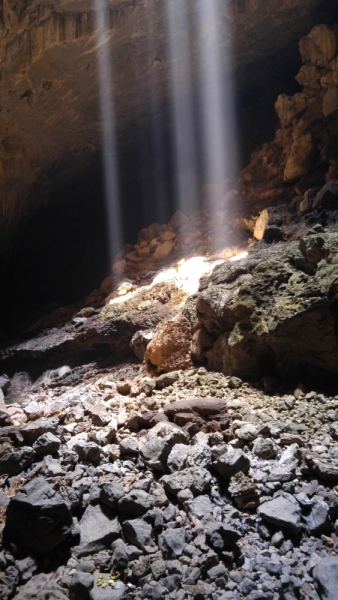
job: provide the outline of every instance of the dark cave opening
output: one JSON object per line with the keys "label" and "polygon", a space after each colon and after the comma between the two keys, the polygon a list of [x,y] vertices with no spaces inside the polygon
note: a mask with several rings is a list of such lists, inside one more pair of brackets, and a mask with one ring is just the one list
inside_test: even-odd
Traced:
{"label": "dark cave opening", "polygon": [[[59,180],[50,199],[33,214],[23,230],[15,247],[0,272],[2,284],[0,331],[5,335],[21,330],[30,315],[78,301],[98,286],[109,270],[111,261],[107,231],[105,199],[102,169],[102,157],[98,153],[84,173],[64,190]],[[119,132],[117,137],[122,217],[122,235],[124,243],[136,243],[138,230],[154,222],[167,222],[178,207],[175,192],[173,149],[173,136],[170,127],[170,104],[161,104],[156,120],[157,135],[154,136],[154,108]],[[300,89],[294,78],[300,66],[298,47],[296,43],[287,50],[251,65],[244,74],[240,74],[235,95],[235,104],[239,146],[238,151],[240,168],[246,164],[254,148],[273,137],[278,120],[274,110],[274,103],[279,93],[293,94]],[[200,96],[196,89],[193,125],[195,131],[199,180],[199,190],[206,182],[202,157],[202,138],[198,120]]]}

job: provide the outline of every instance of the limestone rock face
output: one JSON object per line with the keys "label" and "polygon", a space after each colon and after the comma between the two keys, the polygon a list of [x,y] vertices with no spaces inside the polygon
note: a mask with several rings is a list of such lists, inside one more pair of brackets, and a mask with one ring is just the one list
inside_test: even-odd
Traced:
{"label": "limestone rock face", "polygon": [[213,347],[207,354],[210,367],[225,374],[253,378],[271,372],[294,374],[301,372],[321,376],[338,374],[337,309],[338,257],[337,230],[334,226],[325,231],[318,224],[298,242],[290,243],[281,248],[277,245],[240,261],[234,267],[227,264],[217,267],[209,279],[209,285],[197,295],[197,315],[208,331],[218,336]]}
{"label": "limestone rock face", "polygon": [[[178,23],[194,22],[198,15],[197,3],[185,3],[169,0],[170,10],[166,11],[163,4],[154,0],[143,2],[113,0],[95,5],[87,0],[58,0],[52,4],[44,0],[31,0],[20,4],[10,1],[0,7],[0,51],[1,73],[0,90],[1,102],[0,125],[0,189],[2,222],[1,241],[5,242],[4,231],[10,236],[20,219],[30,214],[61,178],[64,186],[84,170],[101,146],[101,127],[107,127],[99,107],[106,114],[109,107],[108,86],[99,85],[98,55],[109,64],[105,77],[113,81],[115,121],[118,126],[124,125],[145,112],[153,102],[162,102],[169,93],[173,58],[169,56],[170,36],[168,13],[173,9]],[[283,48],[288,48],[291,42],[307,33],[313,24],[313,10],[321,4],[320,0],[272,0],[267,4],[265,0],[244,3],[240,0],[234,0],[230,3],[220,3],[218,22],[220,26],[218,45],[222,56],[228,54],[231,36],[237,41],[232,50],[235,67],[240,69]],[[335,55],[335,36],[325,25],[313,31],[302,43],[302,54],[308,63],[325,68]],[[197,77],[201,69],[199,53],[195,51],[196,40],[191,38],[191,73]],[[179,66],[177,86],[183,91],[187,80],[185,70]],[[213,44],[216,35],[212,28],[207,32]],[[107,33],[102,36],[102,22]],[[124,267],[121,263],[116,267],[119,271]],[[37,187],[44,193],[35,193]]]}

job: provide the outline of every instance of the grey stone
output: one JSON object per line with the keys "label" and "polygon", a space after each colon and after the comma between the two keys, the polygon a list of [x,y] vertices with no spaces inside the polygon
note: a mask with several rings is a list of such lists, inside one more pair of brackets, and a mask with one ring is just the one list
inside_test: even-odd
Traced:
{"label": "grey stone", "polygon": [[181,470],[185,467],[185,462],[188,455],[189,450],[189,446],[182,444],[176,444],[172,449],[168,457],[167,462],[168,469],[172,473],[176,471]]}
{"label": "grey stone", "polygon": [[336,421],[332,423],[330,427],[330,432],[331,436],[335,439],[338,439],[338,421]]}
{"label": "grey stone", "polygon": [[124,512],[134,517],[142,516],[155,505],[152,496],[143,490],[139,490],[135,489],[124,496],[120,499],[118,503],[118,507],[119,511]]}
{"label": "grey stone", "polygon": [[337,600],[338,578],[338,556],[333,557],[327,557],[319,561],[315,567],[313,572],[313,576],[318,588],[322,600]]}
{"label": "grey stone", "polygon": [[85,600],[89,597],[89,593],[92,588],[94,584],[94,578],[92,574],[84,572],[77,570],[72,577],[70,584],[69,590],[69,594],[70,600]]}
{"label": "grey stone", "polygon": [[140,447],[139,449],[139,444],[137,439],[133,437],[129,437],[122,439],[120,443],[119,442],[120,452],[121,456],[128,455],[128,454],[132,455],[136,455],[139,453]]}
{"label": "grey stone", "polygon": [[39,554],[45,554],[56,547],[68,537],[72,523],[72,518],[68,507],[61,495],[53,490],[42,477],[37,477],[22,487],[11,500],[7,509],[4,537],[5,541],[14,543]]}
{"label": "grey stone", "polygon": [[301,524],[301,511],[298,503],[291,495],[283,492],[284,493],[270,501],[264,503],[257,508],[258,514],[265,520],[275,525],[289,529],[299,529]]}
{"label": "grey stone", "polygon": [[167,598],[168,590],[159,582],[151,581],[145,584],[140,594],[140,598],[144,598],[154,600],[159,600]]}
{"label": "grey stone", "polygon": [[160,546],[164,555],[169,559],[174,559],[178,558],[183,554],[184,548],[186,544],[185,529],[183,528],[176,528],[172,529],[167,529],[161,536],[160,542]]}
{"label": "grey stone", "polygon": [[227,452],[221,455],[214,464],[214,467],[220,476],[226,479],[230,479],[232,476],[241,471],[241,472],[245,473],[249,470],[250,466],[250,462],[248,458],[241,449],[232,449]]}
{"label": "grey stone", "polygon": [[188,488],[196,495],[201,494],[210,488],[211,482],[211,476],[209,472],[203,468],[191,467],[174,473],[169,475],[165,475],[160,479],[166,490],[175,496],[180,491]]}
{"label": "grey stone", "polygon": [[86,509],[79,523],[80,541],[80,545],[74,549],[75,555],[82,556],[94,553],[106,548],[110,547],[111,543],[119,537],[121,531],[121,527],[115,514],[112,510],[105,506],[99,504],[95,506],[89,505]]}
{"label": "grey stone", "polygon": [[146,465],[150,468],[164,472],[168,471],[167,470],[166,462],[171,451],[174,446],[179,443],[186,444],[188,443],[188,435],[178,427],[170,423],[165,422],[161,422],[151,429],[147,436],[146,442],[141,449],[141,455]]}
{"label": "grey stone", "polygon": [[119,501],[123,496],[125,492],[123,486],[117,482],[110,483],[104,484],[101,490],[100,497],[100,502],[113,509],[117,507]]}
{"label": "grey stone", "polygon": [[29,466],[33,461],[35,457],[35,452],[32,448],[24,446],[17,450],[3,455],[0,459],[0,475],[4,475],[4,474],[12,476],[18,474]]}
{"label": "grey stone", "polygon": [[200,495],[190,502],[188,502],[189,512],[190,515],[195,517],[201,519],[208,514],[212,514],[213,510],[213,506],[208,495]]}
{"label": "grey stone", "polygon": [[256,428],[253,424],[249,423],[244,423],[240,428],[236,430],[236,435],[239,439],[244,441],[246,442],[250,442],[254,440],[257,436],[258,432]]}
{"label": "grey stone", "polygon": [[34,421],[29,422],[25,427],[21,429],[21,432],[25,442],[31,444],[32,444],[42,435],[48,433],[56,434],[59,423],[59,419],[56,417],[50,418],[42,417]]}
{"label": "grey stone", "polygon": [[207,445],[195,444],[189,448],[189,449],[186,461],[186,467],[192,467],[196,466],[204,468],[210,467],[212,460],[211,448]]}
{"label": "grey stone", "polygon": [[51,456],[50,455],[46,455],[43,460],[43,473],[48,477],[54,477],[62,475],[66,474],[65,473],[65,471],[62,466],[59,460],[55,459]]}
{"label": "grey stone", "polygon": [[254,443],[253,448],[253,453],[260,458],[268,460],[274,458],[277,453],[277,447],[273,440],[269,438],[257,438]]}
{"label": "grey stone", "polygon": [[189,488],[181,490],[177,494],[177,501],[181,504],[183,505],[185,502],[193,500],[194,496],[192,492]]}
{"label": "grey stone", "polygon": [[123,525],[122,525],[125,536],[130,543],[145,551],[155,545],[152,539],[152,526],[143,519],[139,518],[140,519],[128,520],[124,521]]}
{"label": "grey stone", "polygon": [[50,432],[47,432],[39,437],[33,445],[33,448],[36,454],[55,454],[59,450],[61,442],[60,439]]}
{"label": "grey stone", "polygon": [[327,503],[319,497],[315,497],[315,501],[312,506],[311,511],[308,515],[303,516],[304,528],[311,534],[320,534],[327,533],[330,529],[329,511],[329,507]]}
{"label": "grey stone", "polygon": [[150,566],[153,577],[156,581],[166,573],[166,561],[162,559],[159,559],[150,564],[152,565]]}
{"label": "grey stone", "polygon": [[78,455],[80,460],[94,463],[100,459],[101,453],[101,448],[96,443],[92,442],[86,442],[82,441],[84,442],[79,442],[75,444],[74,449]]}

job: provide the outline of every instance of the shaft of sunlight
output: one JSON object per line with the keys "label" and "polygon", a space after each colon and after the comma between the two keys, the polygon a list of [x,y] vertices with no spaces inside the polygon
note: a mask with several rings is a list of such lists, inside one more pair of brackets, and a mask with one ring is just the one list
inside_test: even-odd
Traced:
{"label": "shaft of sunlight", "polygon": [[170,0],[166,0],[169,40],[169,56],[171,71],[171,92],[172,100],[171,108],[173,132],[173,137],[175,192],[179,209],[184,213],[188,215],[198,208],[197,204],[198,190],[196,140],[194,124],[194,108],[191,83],[191,57],[189,41],[189,35],[191,23],[189,23],[186,0],[179,2]]}
{"label": "shaft of sunlight", "polygon": [[109,248],[111,261],[122,245],[122,226],[118,167],[117,156],[115,126],[114,95],[111,64],[112,58],[110,39],[109,18],[109,8],[106,0],[94,0],[95,16],[95,34],[99,95],[99,104],[102,132],[103,165],[107,216],[107,225],[109,240]]}
{"label": "shaft of sunlight", "polygon": [[227,1],[213,0],[196,0],[197,8],[197,35],[199,42],[199,60],[201,67],[200,85],[201,97],[200,111],[202,131],[202,140],[204,171],[207,183],[218,184],[218,186],[210,186],[207,201],[212,227],[213,251],[223,244],[221,228],[222,224],[218,212],[222,205],[222,194],[225,195],[228,183],[235,176],[237,159],[235,127],[235,117],[233,91],[233,84],[230,69],[231,39],[227,26],[228,18],[227,12],[228,6]]}

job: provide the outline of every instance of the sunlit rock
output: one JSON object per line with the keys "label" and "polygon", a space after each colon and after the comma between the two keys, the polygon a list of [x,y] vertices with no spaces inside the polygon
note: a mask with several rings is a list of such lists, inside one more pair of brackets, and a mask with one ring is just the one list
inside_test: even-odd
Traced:
{"label": "sunlit rock", "polygon": [[316,25],[309,34],[300,40],[299,46],[303,62],[312,64],[321,67],[325,67],[334,58],[336,51],[336,39],[335,34],[332,28],[326,25]]}
{"label": "sunlit rock", "polygon": [[157,367],[158,372],[172,371],[178,369],[187,368],[191,365],[190,349],[191,339],[191,330],[189,321],[184,317],[181,316],[165,323],[160,326],[157,333],[148,345],[145,355],[146,362]]}

